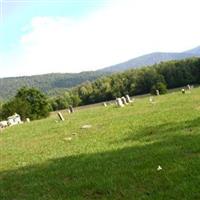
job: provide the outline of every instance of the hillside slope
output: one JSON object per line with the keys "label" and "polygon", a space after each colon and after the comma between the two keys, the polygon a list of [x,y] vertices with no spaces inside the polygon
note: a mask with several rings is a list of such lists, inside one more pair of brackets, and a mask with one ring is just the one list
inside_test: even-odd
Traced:
{"label": "hillside slope", "polygon": [[48,93],[55,94],[57,90],[65,89],[73,87],[86,81],[90,81],[95,80],[95,79],[109,73],[101,72],[95,72],[90,71],[92,72],[73,73],[75,74],[67,73],[64,74],[60,73],[55,73],[42,75],[28,76],[21,77],[3,78],[0,79],[0,100],[2,99],[6,100],[11,97],[15,95],[16,91],[23,86],[34,87],[35,87],[46,93]]}
{"label": "hillside slope", "polygon": [[182,59],[200,56],[200,46],[193,49],[180,53],[167,53],[157,52],[141,56],[127,61],[119,64],[104,68],[98,71],[109,72],[118,72],[134,68],[151,65],[158,63],[162,62],[161,61],[180,60]]}

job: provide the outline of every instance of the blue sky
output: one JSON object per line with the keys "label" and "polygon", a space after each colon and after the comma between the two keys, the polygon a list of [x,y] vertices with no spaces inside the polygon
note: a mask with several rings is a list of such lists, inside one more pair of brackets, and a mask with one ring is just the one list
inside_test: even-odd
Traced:
{"label": "blue sky", "polygon": [[69,17],[74,19],[78,19],[83,17],[87,15],[92,12],[94,12],[104,6],[106,6],[109,0],[2,0],[2,19],[0,29],[1,36],[0,51],[7,51],[11,50],[12,45],[18,43],[20,37],[23,33],[22,29],[27,24],[36,16],[49,16],[54,17],[58,16]]}
{"label": "blue sky", "polygon": [[94,70],[122,62],[135,57],[141,55],[155,51],[180,52],[200,45],[200,28],[199,24],[200,14],[199,10],[200,4],[200,0],[56,0],[0,0],[1,4],[0,33],[0,77],[18,76],[40,74],[56,72],[77,72],[89,70]]}

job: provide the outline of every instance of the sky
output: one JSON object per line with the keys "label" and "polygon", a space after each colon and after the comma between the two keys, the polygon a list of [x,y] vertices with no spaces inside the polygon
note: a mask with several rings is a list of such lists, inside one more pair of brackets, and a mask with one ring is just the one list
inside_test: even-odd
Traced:
{"label": "sky", "polygon": [[94,70],[120,63],[141,55],[153,52],[181,52],[195,47],[200,45],[200,28],[199,24],[200,14],[199,10],[200,4],[200,0],[0,0],[0,77],[5,77],[31,75],[60,72],[67,73]]}

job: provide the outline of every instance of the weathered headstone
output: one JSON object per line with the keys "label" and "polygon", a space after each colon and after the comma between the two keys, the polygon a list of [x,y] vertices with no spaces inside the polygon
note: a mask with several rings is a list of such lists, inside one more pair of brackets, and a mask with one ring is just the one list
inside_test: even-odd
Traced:
{"label": "weathered headstone", "polygon": [[73,107],[70,105],[69,108],[69,113],[73,113],[74,111]]}
{"label": "weathered headstone", "polygon": [[26,122],[29,123],[30,123],[30,119],[28,118],[26,118]]}
{"label": "weathered headstone", "polygon": [[125,95],[126,101],[129,103],[134,102],[130,99],[129,95]]}
{"label": "weathered headstone", "polygon": [[1,121],[0,124],[0,128],[4,128],[8,126],[8,122],[6,121]]}
{"label": "weathered headstone", "polygon": [[152,103],[153,103],[153,97],[149,97],[149,102]]}
{"label": "weathered headstone", "polygon": [[126,105],[128,104],[125,97],[121,97],[122,102],[125,106]]}
{"label": "weathered headstone", "polygon": [[61,121],[64,121],[65,120],[61,112],[58,112],[57,114]]}
{"label": "weathered headstone", "polygon": [[103,103],[104,107],[107,107],[107,103],[105,102]]}
{"label": "weathered headstone", "polygon": [[182,94],[185,94],[185,89],[183,89],[181,90]]}
{"label": "weathered headstone", "polygon": [[191,90],[191,87],[188,83],[187,88],[189,90]]}
{"label": "weathered headstone", "polygon": [[159,96],[160,95],[159,90],[156,90],[156,95]]}
{"label": "weathered headstone", "polygon": [[124,107],[124,103],[123,105],[121,98],[117,98],[116,101],[117,106],[120,107]]}
{"label": "weathered headstone", "polygon": [[92,127],[92,125],[90,125],[86,124],[88,125],[84,125],[80,128],[84,129],[88,129]]}

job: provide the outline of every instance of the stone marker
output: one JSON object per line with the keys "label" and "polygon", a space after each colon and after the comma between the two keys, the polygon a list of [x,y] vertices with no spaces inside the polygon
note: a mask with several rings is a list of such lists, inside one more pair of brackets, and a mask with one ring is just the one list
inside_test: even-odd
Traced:
{"label": "stone marker", "polygon": [[62,114],[63,113],[58,112],[57,114],[61,121],[64,121],[65,120]]}
{"label": "stone marker", "polygon": [[181,90],[182,94],[185,94],[185,89],[183,89]]}
{"label": "stone marker", "polygon": [[188,83],[187,88],[189,90],[191,90],[191,87]]}
{"label": "stone marker", "polygon": [[30,119],[28,118],[26,118],[26,122],[29,123],[30,123]]}
{"label": "stone marker", "polygon": [[66,141],[71,141],[73,139],[71,137],[67,137],[63,139]]}
{"label": "stone marker", "polygon": [[126,101],[129,103],[134,102],[130,99],[129,95],[125,95]]}
{"label": "stone marker", "polygon": [[69,108],[69,113],[73,113],[74,111],[73,107],[70,105]]}
{"label": "stone marker", "polygon": [[84,125],[80,128],[84,129],[88,129],[92,127],[91,125]]}
{"label": "stone marker", "polygon": [[126,105],[128,104],[125,97],[121,97],[122,102],[125,106]]}
{"label": "stone marker", "polygon": [[123,105],[121,98],[117,98],[116,101],[117,106],[120,107],[124,107],[124,103]]}
{"label": "stone marker", "polygon": [[153,97],[149,97],[149,102],[151,103],[155,103],[153,101]]}
{"label": "stone marker", "polygon": [[107,103],[105,102],[103,103],[104,107],[107,107]]}
{"label": "stone marker", "polygon": [[160,95],[159,90],[156,90],[156,95],[159,96]]}

